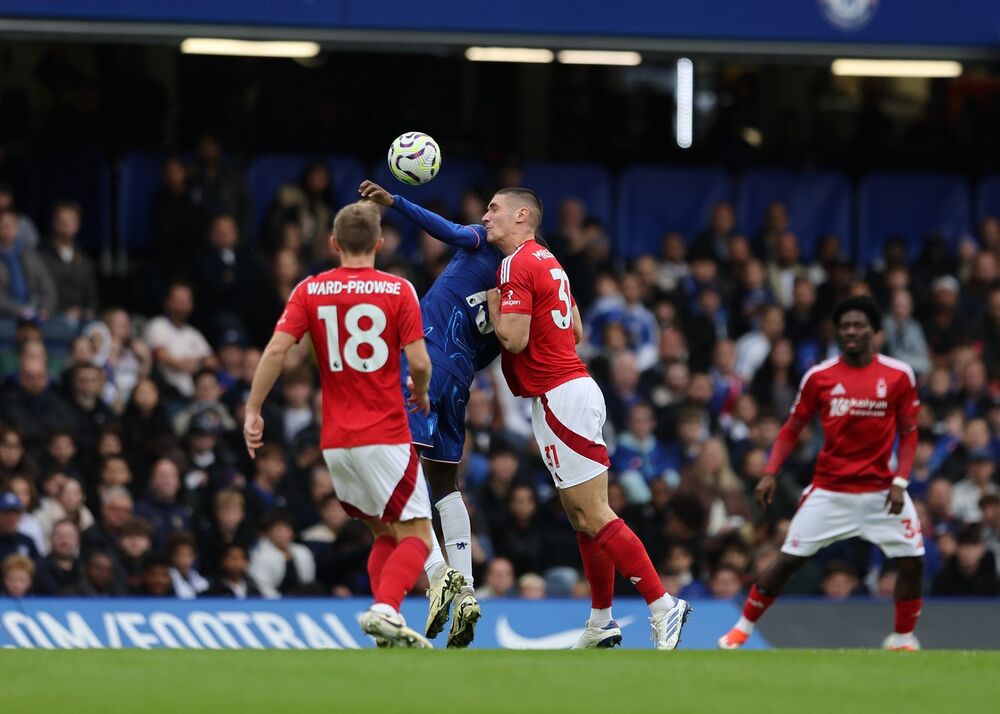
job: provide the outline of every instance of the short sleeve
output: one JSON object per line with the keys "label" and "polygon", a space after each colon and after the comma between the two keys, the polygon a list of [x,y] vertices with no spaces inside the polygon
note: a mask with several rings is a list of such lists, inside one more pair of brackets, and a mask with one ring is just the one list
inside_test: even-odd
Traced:
{"label": "short sleeve", "polygon": [[802,379],[796,399],[791,409],[790,417],[806,422],[810,422],[819,408],[819,399],[820,389],[816,372],[810,371]]}
{"label": "short sleeve", "polygon": [[306,301],[306,290],[301,287],[305,284],[304,280],[292,291],[285,308],[275,327],[275,332],[284,332],[290,334],[298,341],[309,330],[309,319]]}
{"label": "short sleeve", "polygon": [[405,286],[401,292],[402,301],[399,316],[399,338],[401,346],[406,346],[424,337],[421,313],[419,303],[415,289],[409,281],[404,281]]}
{"label": "short sleeve", "polygon": [[523,262],[516,262],[513,255],[505,259],[501,264],[498,279],[498,285],[500,292],[500,314],[532,314],[533,304],[533,284],[532,275],[527,265]]}
{"label": "short sleeve", "polygon": [[168,346],[169,342],[169,337],[166,322],[164,319],[157,318],[151,321],[146,331],[145,338],[148,345],[154,350]]}

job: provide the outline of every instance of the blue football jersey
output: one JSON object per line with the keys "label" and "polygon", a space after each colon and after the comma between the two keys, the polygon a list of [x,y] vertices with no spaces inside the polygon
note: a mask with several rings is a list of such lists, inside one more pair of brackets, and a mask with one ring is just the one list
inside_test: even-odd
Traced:
{"label": "blue football jersey", "polygon": [[434,368],[447,370],[470,385],[476,372],[488,366],[500,353],[500,346],[489,321],[486,294],[489,289],[496,287],[496,273],[504,256],[499,249],[487,243],[485,227],[478,225],[461,225],[453,223],[396,195],[393,207],[432,236],[459,249],[420,301],[426,343]]}

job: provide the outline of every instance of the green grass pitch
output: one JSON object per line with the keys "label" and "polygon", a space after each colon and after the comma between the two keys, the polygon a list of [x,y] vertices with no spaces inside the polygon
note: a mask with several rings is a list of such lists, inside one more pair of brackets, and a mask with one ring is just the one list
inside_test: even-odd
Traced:
{"label": "green grass pitch", "polygon": [[34,712],[247,713],[363,712],[413,714],[419,712],[570,712],[704,712],[820,714],[824,713],[973,712],[993,710],[1000,698],[1000,652],[949,652],[891,653],[878,651],[650,652],[627,651],[545,652],[479,651],[33,651],[0,651],[0,712]]}

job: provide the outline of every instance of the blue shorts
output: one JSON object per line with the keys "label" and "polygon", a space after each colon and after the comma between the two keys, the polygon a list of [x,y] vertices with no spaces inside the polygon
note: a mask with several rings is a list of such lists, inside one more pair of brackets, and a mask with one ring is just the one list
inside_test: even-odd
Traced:
{"label": "blue shorts", "polygon": [[[409,420],[412,442],[419,447],[421,456],[430,460],[458,464],[461,460],[464,449],[466,408],[469,397],[469,386],[445,369],[434,368],[429,389],[430,412],[427,416],[421,412],[409,413]],[[408,399],[410,394],[405,385],[408,374],[408,366],[404,356],[401,370],[404,396]]]}

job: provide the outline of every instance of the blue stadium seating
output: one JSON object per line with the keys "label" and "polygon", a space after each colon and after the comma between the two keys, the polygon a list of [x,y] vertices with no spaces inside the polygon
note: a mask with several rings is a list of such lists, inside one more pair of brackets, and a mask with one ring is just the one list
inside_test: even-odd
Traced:
{"label": "blue stadium seating", "polygon": [[135,152],[125,157],[118,168],[118,195],[117,214],[118,242],[120,249],[130,256],[147,256],[152,252],[154,237],[152,212],[154,200],[162,182],[162,167],[165,157],[161,154],[149,152]]}
{"label": "blue stadium seating", "polygon": [[788,209],[792,231],[797,235],[804,260],[811,261],[822,237],[832,233],[839,237],[845,253],[849,256],[853,253],[853,237],[851,229],[852,209],[852,193],[850,184],[845,176],[837,172],[823,172],[799,174],[785,171],[753,170],[744,174],[739,185],[738,223],[742,232],[750,238],[760,230],[764,216],[770,204],[777,201],[784,203]]}
{"label": "blue stadium seating", "polygon": [[1000,217],[1000,174],[995,174],[984,177],[981,181],[978,188],[976,220],[981,221],[988,216]]}
{"label": "blue stadium seating", "polygon": [[662,236],[669,231],[679,231],[689,244],[706,225],[713,206],[720,200],[732,200],[732,185],[729,177],[723,170],[716,168],[633,166],[623,171],[618,182],[618,232],[616,240],[617,252],[622,257],[631,258],[647,253],[659,255]]}
{"label": "blue stadium seating", "polygon": [[81,204],[83,214],[82,224],[79,238],[80,245],[88,252],[95,255],[111,248],[111,209],[112,191],[111,170],[106,160],[99,154],[91,152],[63,154],[48,157],[44,160],[42,191],[44,211],[38,227],[43,236],[48,234],[48,218],[55,203],[61,200],[74,200]]}
{"label": "blue stadium seating", "polygon": [[523,168],[524,172],[523,185],[537,192],[543,201],[544,211],[542,230],[545,235],[555,230],[558,224],[559,207],[567,198],[579,198],[587,208],[588,216],[600,219],[612,231],[612,194],[610,177],[606,169],[600,165],[587,163],[563,163],[529,162]]}
{"label": "blue stadium seating", "polygon": [[952,250],[960,236],[970,230],[970,193],[966,180],[960,174],[942,173],[874,173],[863,179],[858,190],[858,258],[867,266],[881,256],[884,243],[893,235],[901,235],[907,243],[909,260],[914,260],[920,255],[924,238],[931,233],[939,233]]}
{"label": "blue stadium seating", "polygon": [[[282,185],[298,181],[304,168],[313,157],[300,154],[266,154],[257,157],[249,166],[246,173],[253,208],[252,225],[256,227],[256,235],[251,236],[251,240],[259,239],[263,224],[275,194]],[[325,156],[317,158],[325,163],[329,170],[337,207],[353,201],[357,196],[357,188],[364,176],[364,170],[361,164],[353,158],[342,156]]]}

